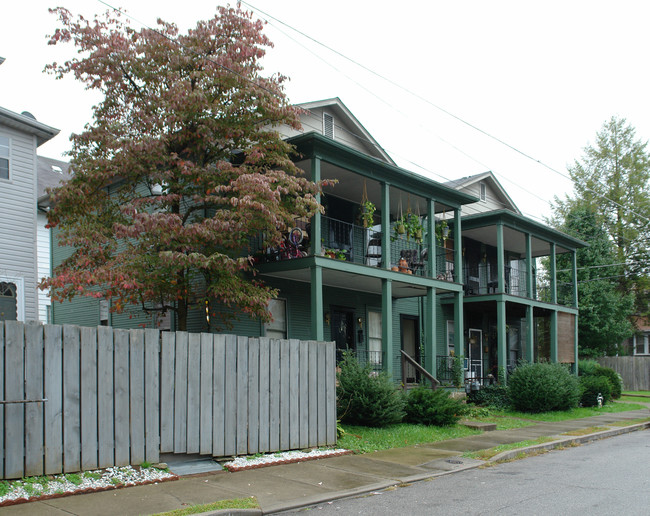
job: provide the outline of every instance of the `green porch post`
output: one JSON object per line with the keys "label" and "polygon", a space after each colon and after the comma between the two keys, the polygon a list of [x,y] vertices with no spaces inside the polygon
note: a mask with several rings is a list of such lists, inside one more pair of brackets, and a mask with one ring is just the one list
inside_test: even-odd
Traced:
{"label": "green porch post", "polygon": [[555,243],[551,242],[550,245],[550,303],[557,303],[557,288],[556,265],[556,247]]}
{"label": "green porch post", "polygon": [[499,293],[505,293],[505,283],[504,278],[505,272],[504,245],[503,224],[499,221],[496,226],[497,254],[497,267],[498,281],[497,288]]}
{"label": "green porch post", "polygon": [[436,298],[436,288],[427,288],[426,301],[425,326],[425,347],[424,351],[425,357],[425,361],[424,365],[425,369],[435,376],[436,352],[436,306],[435,302]]}
{"label": "green porch post", "polygon": [[525,234],[526,246],[526,283],[527,297],[533,299],[533,277],[532,254],[532,238],[529,232]]}
{"label": "green porch post", "polygon": [[572,252],[572,260],[571,264],[572,274],[572,287],[573,307],[578,308],[578,290],[577,267],[577,254],[574,249]]}
{"label": "green porch post", "polygon": [[315,266],[310,269],[311,277],[311,333],[312,339],[319,341],[324,341],[324,325],[323,286],[322,268],[319,266]]}
{"label": "green porch post", "polygon": [[558,362],[558,313],[556,310],[552,310],[550,317],[550,360],[553,364]]}
{"label": "green porch post", "polygon": [[382,234],[381,238],[382,244],[382,265],[384,269],[391,269],[390,230],[391,232],[390,223],[390,184],[385,182],[381,184],[382,191],[381,204],[381,214]]}
{"label": "green porch post", "polygon": [[526,307],[526,319],[527,323],[526,342],[526,360],[531,363],[535,362],[534,361],[534,313],[532,304]]}
{"label": "green porch post", "polygon": [[462,361],[464,357],[465,340],[464,339],[464,323],[463,296],[462,292],[456,292],[454,295],[454,344],[455,356],[459,357]]}
{"label": "green porch post", "polygon": [[577,313],[574,317],[574,361],[572,371],[576,377],[579,373],[578,364],[578,317]]}
{"label": "green porch post", "polygon": [[462,244],[461,217],[460,207],[454,210],[454,258],[455,280],[456,283],[464,283],[463,272],[462,265],[463,267]]}
{"label": "green porch post", "polygon": [[499,372],[503,371],[503,375],[507,375],[507,354],[506,341],[507,343],[506,334],[506,302],[500,299],[497,303],[497,352]]}
{"label": "green porch post", "polygon": [[[312,255],[319,256],[321,253],[322,224],[320,211],[318,212],[312,217],[311,230],[311,243]],[[311,177],[313,182],[319,182],[321,179],[321,161],[319,157],[314,157],[311,161]],[[320,203],[321,201],[321,195],[317,193],[316,200]]]}
{"label": "green porch post", "polygon": [[392,281],[388,279],[382,279],[382,350],[384,358],[384,369],[392,378],[393,374],[393,336],[392,313]]}
{"label": "green porch post", "polygon": [[428,266],[429,277],[436,278],[437,264],[436,248],[437,242],[435,231],[435,201],[432,199],[428,199],[427,240]]}

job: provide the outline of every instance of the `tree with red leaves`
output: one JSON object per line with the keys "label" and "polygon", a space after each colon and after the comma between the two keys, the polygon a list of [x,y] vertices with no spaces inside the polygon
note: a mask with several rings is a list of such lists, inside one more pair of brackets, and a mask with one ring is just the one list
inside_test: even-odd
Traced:
{"label": "tree with red leaves", "polygon": [[276,246],[296,217],[311,217],[320,207],[315,197],[320,187],[304,178],[291,160],[292,147],[281,139],[278,129],[282,124],[299,129],[298,111],[289,104],[283,90],[283,75],[263,76],[260,60],[271,43],[262,32],[263,24],[238,7],[219,7],[216,16],[181,35],[176,25],[159,20],[157,28],[134,30],[118,11],[91,20],[75,19],[67,9],[54,9],[62,25],[50,38],[50,44],[73,42],[81,56],[61,64],[53,63],[45,68],[59,79],[68,73],[103,95],[103,100],[94,108],[93,121],[82,134],[72,136],[71,165],[75,177],[52,193],[53,207],[49,214],[49,225],[56,228],[60,244],[71,247],[71,255],[55,268],[53,277],[42,282],[41,288],[50,288],[53,300],[61,301],[84,295],[112,300],[112,309],[118,312],[135,303],[147,311],[175,311],[178,330],[187,330],[188,312],[194,304],[202,309],[215,303],[268,321],[267,303],[276,292],[254,277],[254,266],[247,249],[251,238],[262,235],[264,246]]}

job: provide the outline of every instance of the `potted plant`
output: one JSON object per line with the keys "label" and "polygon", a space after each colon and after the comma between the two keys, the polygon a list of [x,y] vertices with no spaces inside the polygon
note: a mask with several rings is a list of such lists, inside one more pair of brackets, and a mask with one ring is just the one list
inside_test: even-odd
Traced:
{"label": "potted plant", "polygon": [[406,219],[405,226],[407,238],[411,237],[418,242],[421,242],[423,238],[424,228],[421,220],[419,216],[413,213],[408,213]]}
{"label": "potted plant", "polygon": [[406,218],[407,217],[403,216],[395,222],[394,226],[395,232],[397,236],[402,235],[406,233]]}
{"label": "potted plant", "polygon": [[375,204],[368,200],[364,200],[361,204],[361,221],[364,228],[371,228],[374,224],[374,214],[376,210]]}
{"label": "potted plant", "polygon": [[444,242],[448,238],[450,229],[449,228],[447,221],[444,219],[437,224],[436,225],[436,236],[438,241]]}

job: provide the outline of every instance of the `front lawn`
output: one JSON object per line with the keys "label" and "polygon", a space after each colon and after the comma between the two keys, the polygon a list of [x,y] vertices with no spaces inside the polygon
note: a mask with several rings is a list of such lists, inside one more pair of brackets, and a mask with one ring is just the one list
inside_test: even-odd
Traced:
{"label": "front lawn", "polygon": [[623,396],[624,395],[628,394],[633,395],[638,395],[650,397],[650,391],[622,391]]}
{"label": "front lawn", "polygon": [[583,407],[575,408],[565,411],[558,411],[539,413],[534,414],[514,411],[500,411],[496,413],[506,416],[540,422],[551,422],[585,418],[600,415],[604,413],[616,413],[647,408],[641,405],[632,403],[609,403],[601,408],[593,407]]}

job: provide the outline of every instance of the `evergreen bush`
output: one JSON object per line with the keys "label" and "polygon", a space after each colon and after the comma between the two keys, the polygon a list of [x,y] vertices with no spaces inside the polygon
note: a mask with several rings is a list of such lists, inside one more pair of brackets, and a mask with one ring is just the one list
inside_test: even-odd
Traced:
{"label": "evergreen bush", "polygon": [[582,376],[580,379],[581,397],[580,403],[585,407],[591,407],[599,405],[597,401],[598,394],[601,394],[603,398],[603,405],[611,399],[611,384],[608,378],[600,375],[595,374],[593,375]]}
{"label": "evergreen bush", "polygon": [[610,368],[600,366],[595,370],[595,375],[607,378],[611,385],[611,399],[617,399],[621,398],[623,385],[622,384],[622,378],[617,372]]}
{"label": "evergreen bush", "polygon": [[514,408],[520,411],[533,413],[551,411],[567,410],[577,406],[581,393],[577,378],[570,373],[565,366],[560,364],[542,363],[525,363],[518,366],[508,378],[508,391]]}
{"label": "evergreen bush", "polygon": [[443,389],[432,390],[424,386],[419,386],[410,391],[407,397],[405,410],[406,412],[405,421],[411,423],[438,426],[447,426],[456,424],[465,411],[465,407],[462,402],[450,397],[450,393]]}
{"label": "evergreen bush", "polygon": [[584,360],[579,360],[578,365],[578,372],[580,376],[585,376],[590,375],[595,373],[596,369],[600,367],[599,363],[595,360],[588,359]]}
{"label": "evergreen bush", "polygon": [[401,422],[404,415],[404,398],[401,392],[397,390],[387,374],[383,372],[379,373],[373,371],[371,365],[361,366],[352,354],[346,353],[339,365],[340,371],[337,376],[338,380],[337,391],[337,411],[338,419],[348,424],[372,427],[382,427]]}
{"label": "evergreen bush", "polygon": [[502,385],[488,385],[477,391],[472,391],[468,396],[468,401],[477,405],[501,410],[510,408],[511,404],[508,388]]}

